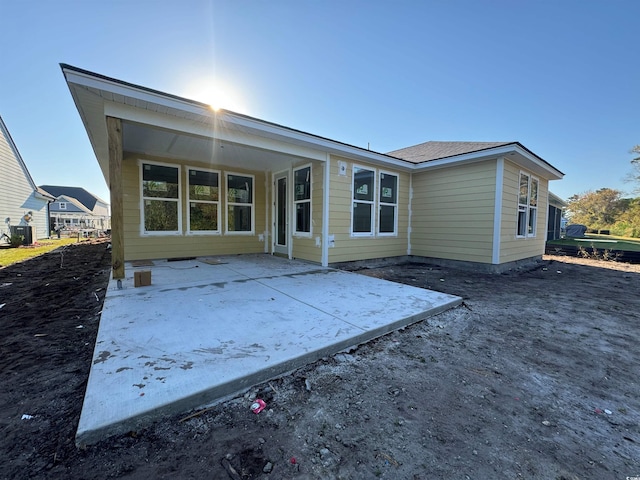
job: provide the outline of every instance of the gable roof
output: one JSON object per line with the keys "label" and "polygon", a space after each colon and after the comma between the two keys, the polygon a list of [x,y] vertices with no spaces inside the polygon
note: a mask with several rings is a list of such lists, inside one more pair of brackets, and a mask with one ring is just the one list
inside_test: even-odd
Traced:
{"label": "gable roof", "polygon": [[[429,142],[385,154],[373,151],[227,110],[215,110],[203,103],[122,81],[65,64],[60,64],[63,73],[92,145],[105,179],[109,185],[109,160],[106,118],[112,117],[121,119],[123,149],[129,153],[185,160],[215,159],[217,163],[248,169],[263,169],[267,163],[273,171],[291,167],[295,159],[304,158],[326,162],[327,155],[335,154],[353,161],[364,161],[409,172],[436,168],[503,157],[549,180],[562,178],[565,174],[517,142]],[[420,145],[427,145],[424,152],[420,153]],[[234,147],[225,149],[226,144]]]}
{"label": "gable roof", "polygon": [[106,203],[98,197],[92,194],[83,188],[78,187],[47,185],[42,185],[39,187],[54,197],[57,198],[61,196],[71,197],[77,200],[85,207],[91,211],[95,209],[95,204],[99,201],[106,204]]}
{"label": "gable roof", "polygon": [[36,185],[11,136],[1,116],[0,117],[0,132],[5,138],[15,158],[23,172],[26,179],[36,194],[41,198],[48,200],[53,200],[55,197],[49,194],[38,187]]}
{"label": "gable roof", "polygon": [[462,154],[477,152],[488,149],[512,144],[518,142],[457,142],[435,141],[429,141],[427,142],[393,151],[386,154],[397,157],[413,163],[419,163],[439,159],[446,158]]}
{"label": "gable roof", "polygon": [[58,202],[66,202],[72,204],[82,212],[88,213],[90,214],[93,212],[89,209],[85,205],[75,198],[67,195],[61,195],[55,200]]}

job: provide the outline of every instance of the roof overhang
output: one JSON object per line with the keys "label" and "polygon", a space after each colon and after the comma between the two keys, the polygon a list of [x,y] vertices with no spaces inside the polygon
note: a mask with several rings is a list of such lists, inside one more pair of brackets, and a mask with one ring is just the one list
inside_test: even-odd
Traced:
{"label": "roof overhang", "polygon": [[63,64],[62,70],[104,176],[109,184],[109,161],[106,117],[121,118],[123,126],[123,150],[128,153],[206,163],[212,166],[223,165],[227,167],[263,171],[281,170],[303,159],[326,161],[329,154],[339,155],[355,161],[364,161],[388,166],[392,165],[401,170],[411,171],[414,166],[403,160],[225,110],[215,111],[205,104],[127,83]]}
{"label": "roof overhang", "polygon": [[552,205],[562,208],[566,207],[569,204],[562,199],[556,195],[551,192],[549,192],[549,204]]}
{"label": "roof overhang", "polygon": [[503,158],[529,171],[542,178],[549,180],[555,180],[562,179],[564,174],[547,162],[517,142],[506,145],[453,156],[416,164],[416,171],[424,171],[434,169],[449,167],[460,164],[471,163],[499,158]]}

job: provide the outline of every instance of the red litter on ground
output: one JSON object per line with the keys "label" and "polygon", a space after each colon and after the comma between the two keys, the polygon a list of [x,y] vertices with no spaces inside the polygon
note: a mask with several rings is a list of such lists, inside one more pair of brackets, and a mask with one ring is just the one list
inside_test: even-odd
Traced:
{"label": "red litter on ground", "polygon": [[259,413],[266,408],[266,403],[261,399],[256,399],[252,405],[251,406],[251,410],[254,414],[258,414]]}
{"label": "red litter on ground", "polygon": [[290,463],[294,465],[298,462],[297,461],[295,457],[291,457],[290,462]]}

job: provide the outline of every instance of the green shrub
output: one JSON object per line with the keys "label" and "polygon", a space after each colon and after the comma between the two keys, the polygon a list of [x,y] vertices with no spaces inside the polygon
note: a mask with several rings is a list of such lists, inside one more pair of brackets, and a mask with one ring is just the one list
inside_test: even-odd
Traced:
{"label": "green shrub", "polygon": [[14,234],[10,236],[10,242],[9,240],[10,245],[12,248],[16,248],[22,245],[23,245],[24,240],[24,236]]}

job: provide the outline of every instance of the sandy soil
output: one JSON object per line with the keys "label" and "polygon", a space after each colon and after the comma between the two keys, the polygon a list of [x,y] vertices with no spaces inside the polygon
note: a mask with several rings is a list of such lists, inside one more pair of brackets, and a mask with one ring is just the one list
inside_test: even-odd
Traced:
{"label": "sandy soil", "polygon": [[[499,275],[478,274],[425,265],[411,265],[362,270],[361,273],[463,296],[466,302],[461,307],[258,386],[239,397],[209,409],[161,419],[144,430],[112,438],[83,450],[75,448],[74,440],[109,270],[109,255],[103,242],[71,246],[0,271],[0,344],[0,478],[133,479],[440,479],[461,478],[621,479],[640,475],[640,299],[640,266],[550,256],[536,269]],[[267,408],[256,416],[249,409],[255,396],[266,400]]]}

